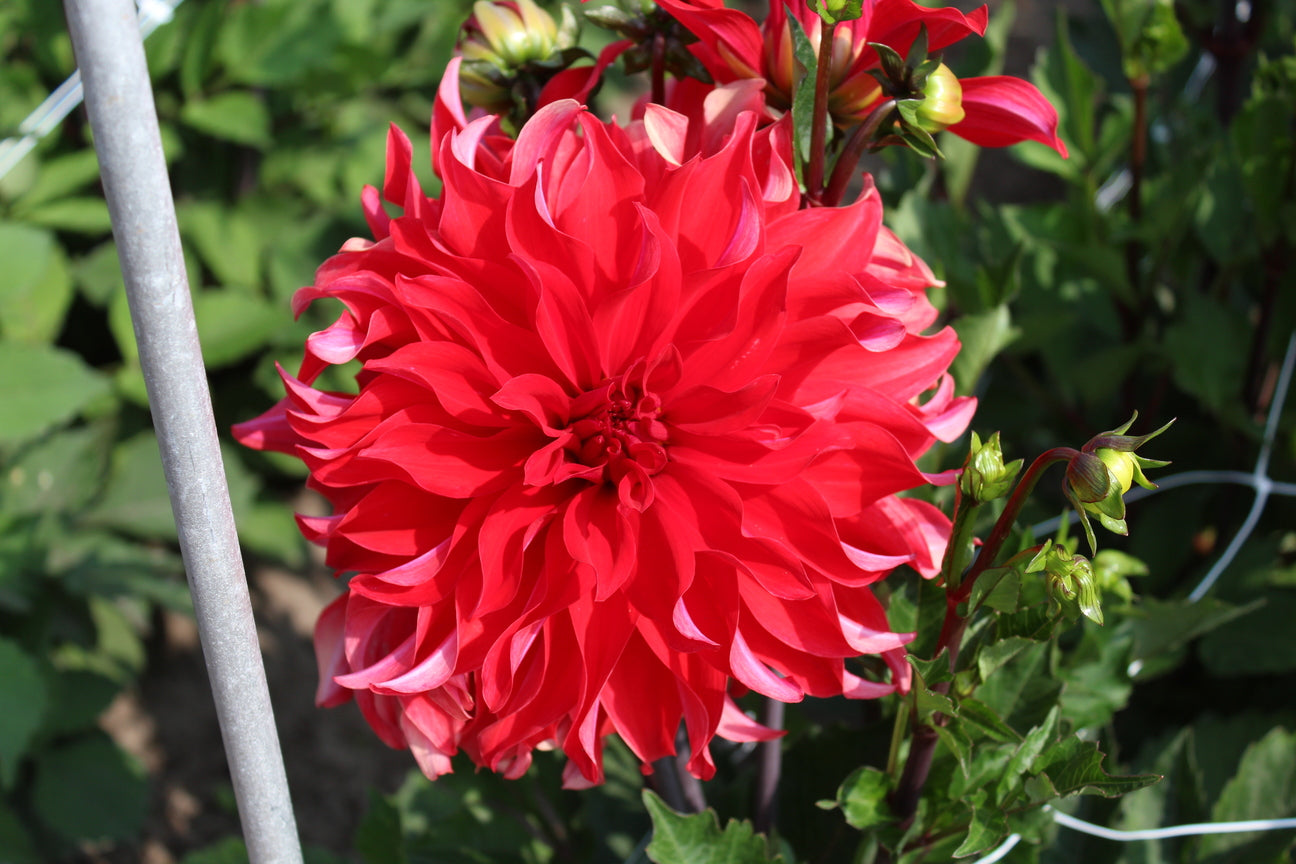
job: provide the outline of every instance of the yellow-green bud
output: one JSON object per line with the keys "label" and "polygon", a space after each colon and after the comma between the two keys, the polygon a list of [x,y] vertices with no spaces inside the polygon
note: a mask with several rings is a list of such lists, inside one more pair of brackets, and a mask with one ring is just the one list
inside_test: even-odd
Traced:
{"label": "yellow-green bud", "polygon": [[1129,491],[1133,484],[1136,466],[1135,455],[1131,452],[1120,451],[1106,448],[1101,448],[1096,451],[1096,454],[1106,466],[1113,478],[1119,483],[1122,494]]}
{"label": "yellow-green bud", "polygon": [[957,77],[943,62],[928,77],[925,85],[923,103],[917,108],[916,115],[920,126],[929,133],[936,133],[960,122],[965,118],[965,112],[962,106],[962,87]]}
{"label": "yellow-green bud", "polygon": [[1020,459],[1005,466],[998,432],[991,436],[983,444],[974,431],[971,436],[971,447],[969,456],[960,479],[960,492],[977,502],[985,502],[1000,498],[1008,494],[1023,464]]}

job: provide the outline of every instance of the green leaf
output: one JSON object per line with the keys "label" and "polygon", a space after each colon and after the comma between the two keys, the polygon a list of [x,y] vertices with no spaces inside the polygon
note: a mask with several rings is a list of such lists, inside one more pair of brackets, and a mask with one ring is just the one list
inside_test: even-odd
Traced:
{"label": "green leaf", "polygon": [[765,837],[754,833],[750,823],[731,820],[722,831],[713,809],[694,815],[678,814],[670,808],[651,790],[644,790],[643,801],[653,821],[653,838],[646,851],[650,859],[658,864],[769,864],[783,861],[781,857],[769,858]]}
{"label": "green leaf", "polygon": [[1122,53],[1122,64],[1125,75],[1131,80],[1144,79],[1167,71],[1187,52],[1188,43],[1178,22],[1172,0],[1103,0],[1102,5],[1117,34]]}
{"label": "green leaf", "polygon": [[33,344],[52,342],[61,328],[64,316],[72,297],[72,285],[65,257],[49,232],[20,224],[0,223],[0,260],[6,263],[5,279],[0,279],[0,334],[12,341]]}
{"label": "green leaf", "polygon": [[0,803],[0,848],[3,852],[5,864],[42,864],[46,859],[39,854],[29,834],[18,816],[2,803]]}
{"label": "green leaf", "polygon": [[1039,643],[1021,652],[1014,661],[1001,667],[983,683],[977,692],[978,698],[1014,729],[1030,729],[1043,720],[1057,700],[1062,684],[1053,678],[1048,662],[1049,644]]}
{"label": "green leaf", "polygon": [[1223,678],[1248,675],[1283,674],[1296,670],[1296,641],[1292,637],[1292,622],[1296,620],[1296,591],[1280,589],[1266,591],[1264,605],[1242,618],[1227,622],[1203,638],[1198,649],[1202,662],[1210,672]]}
{"label": "green leaf", "polygon": [[41,822],[68,842],[127,840],[135,836],[142,827],[148,804],[148,785],[139,766],[103,734],[96,732],[42,753],[36,761],[31,805]]}
{"label": "green leaf", "polygon": [[99,178],[100,171],[96,152],[91,148],[84,149],[42,160],[40,164],[36,182],[19,199],[14,211],[19,215],[34,205],[64,197],[89,185]]}
{"label": "green leaf", "polygon": [[1010,727],[991,709],[983,703],[970,697],[966,697],[960,700],[958,721],[964,727],[976,731],[978,737],[987,737],[996,742],[1014,744],[1022,740],[1021,736]]}
{"label": "green leaf", "polygon": [[371,788],[369,792],[369,806],[355,834],[354,845],[365,864],[407,864],[408,858],[403,848],[400,812],[389,799]]}
{"label": "green leaf", "polygon": [[886,798],[892,789],[889,776],[875,768],[865,766],[854,771],[841,785],[837,794],[837,801],[847,822],[857,829],[864,830],[895,820]]}
{"label": "green leaf", "polygon": [[980,377],[993,359],[1018,338],[1020,332],[1012,323],[1012,318],[1008,306],[1001,305],[984,312],[961,316],[953,325],[962,343],[962,347],[951,366],[960,394],[966,395],[974,390]]}
{"label": "green leaf", "polygon": [[44,734],[51,736],[62,736],[95,728],[97,719],[121,690],[121,684],[101,674],[86,670],[69,670],[59,672],[52,677],[50,690],[51,694],[48,718],[42,730]]}
{"label": "green leaf", "polygon": [[804,166],[809,162],[813,123],[814,88],[817,66],[817,53],[804,31],[798,19],[789,9],[786,14],[792,36],[794,57],[801,77],[794,92],[792,108],[794,145],[800,166]]}
{"label": "green leaf", "polygon": [[244,841],[237,837],[228,837],[216,843],[189,853],[181,860],[180,864],[247,864],[249,858]]}
{"label": "green leaf", "polygon": [[1033,772],[1046,775],[1058,797],[1076,794],[1093,794],[1111,798],[1151,785],[1162,778],[1158,775],[1109,775],[1101,768],[1105,756],[1094,743],[1071,736],[1055,743],[1038,758],[1032,767]]}
{"label": "green leaf", "polygon": [[112,454],[112,468],[106,493],[101,501],[86,517],[88,524],[114,528],[138,537],[174,540],[177,536],[157,440],[152,432],[143,432],[119,444]]}
{"label": "green leaf", "polygon": [[977,667],[982,681],[988,681],[993,672],[1006,664],[1019,654],[1038,643],[1035,641],[1013,636],[1000,639],[988,645],[977,653]]}
{"label": "green leaf", "polygon": [[1020,787],[1021,781],[1047,747],[1055,741],[1060,723],[1060,708],[1055,705],[1042,723],[1030,730],[1012,755],[996,787],[995,800],[1000,806],[1012,803],[1015,791]]}
{"label": "green leaf", "polygon": [[6,788],[12,786],[17,774],[18,763],[41,724],[48,700],[48,686],[37,660],[29,655],[15,642],[0,638],[0,703],[6,707],[0,713],[0,782]]}
{"label": "green leaf", "polygon": [[24,221],[51,229],[90,235],[103,235],[111,232],[111,219],[104,199],[95,197],[66,197],[34,206],[23,213]]}
{"label": "green leaf", "polygon": [[20,457],[9,464],[7,482],[3,487],[3,505],[5,511],[15,514],[32,514],[74,511],[87,504],[98,491],[104,474],[111,431],[105,424],[91,424],[84,428],[61,430],[23,451]]}
{"label": "green leaf", "polygon": [[74,417],[94,400],[109,391],[108,380],[89,367],[74,353],[61,349],[38,345],[23,345],[0,339],[0,367],[6,371],[0,377],[0,404],[5,407],[0,413],[0,444],[11,444],[35,438],[49,429]]}
{"label": "green leaf", "polygon": [[270,147],[273,142],[270,115],[263,101],[254,94],[246,91],[232,91],[217,95],[205,100],[197,100],[186,102],[181,112],[181,120],[192,128],[216,138],[261,149]]}
{"label": "green leaf", "polygon": [[194,202],[177,207],[177,216],[183,236],[196,248],[204,264],[222,285],[252,288],[260,284],[262,253],[266,240],[244,214],[212,202]]}
{"label": "green leaf", "polygon": [[285,317],[282,311],[274,308],[261,298],[231,291],[203,291],[194,297],[194,308],[205,365],[210,369],[229,365],[261,349],[274,333],[285,325]]}
{"label": "green leaf", "polygon": [[1263,604],[1263,598],[1243,606],[1234,606],[1210,597],[1193,603],[1185,599],[1165,601],[1145,597],[1121,626],[1132,634],[1134,641],[1131,662],[1146,661],[1170,652],[1192,640],[1233,620],[1253,612]]}
{"label": "green leaf", "polygon": [[993,808],[973,808],[973,814],[966,837],[953,854],[957,857],[964,857],[988,850],[1000,843],[1009,833],[1005,813]]}
{"label": "green leaf", "polygon": [[[1212,811],[1214,821],[1237,821],[1274,818],[1286,818],[1296,815],[1296,734],[1277,727],[1246,750],[1234,776],[1225,786]],[[1203,857],[1237,847],[1257,839],[1258,833],[1204,836],[1201,846]],[[1291,837],[1289,833],[1284,845],[1290,844]]]}

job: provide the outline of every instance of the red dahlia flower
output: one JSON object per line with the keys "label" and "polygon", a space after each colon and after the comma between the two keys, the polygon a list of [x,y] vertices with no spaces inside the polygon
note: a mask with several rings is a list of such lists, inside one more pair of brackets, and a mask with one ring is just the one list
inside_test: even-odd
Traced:
{"label": "red dahlia flower", "polygon": [[[864,0],[861,18],[839,24],[834,30],[828,101],[829,112],[840,127],[861,123],[885,98],[878,82],[868,73],[881,65],[877,53],[868,43],[882,43],[904,57],[924,26],[930,51],[936,52],[972,34],[984,35],[989,14],[984,6],[967,15],[953,8],[928,8],[908,0]],[[658,0],[659,4],[701,40],[691,48],[716,81],[723,83],[745,78],[763,79],[771,106],[784,111],[790,107],[796,82],[792,35],[783,0],[770,0],[769,13],[760,27],[747,13],[723,7],[722,0]],[[980,146],[1005,146],[1030,139],[1044,144],[1066,156],[1066,146],[1056,135],[1058,118],[1055,110],[1033,84],[1008,75],[961,78],[963,119],[949,127],[950,131]],[[790,7],[817,52],[825,29],[822,20],[804,0],[796,0]]]}
{"label": "red dahlia flower", "polygon": [[[454,64],[438,99],[435,164],[445,186],[437,199],[421,194],[406,137],[392,129],[383,198],[404,211],[392,219],[366,195],[375,241],[349,241],[295,300],[296,309],[327,296],[346,306],[337,323],[309,338],[300,374],[283,376],[288,398],[235,432],[246,445],[299,455],[335,514],[298,520],[335,570],[355,574],[316,626],[320,705],[355,700],[379,736],[392,747],[410,747],[428,776],[449,772],[455,752],[513,778],[526,770],[535,747],[559,747],[568,755],[567,784],[600,783],[602,739],[616,732],[644,763],[674,753],[680,722],[688,734],[691,773],[706,779],[715,771],[708,744],[716,734],[741,741],[774,736],[738,712],[730,688],[794,702],[806,695],[873,698],[905,685],[902,644],[868,586],[902,563],[933,575],[950,526],[933,506],[895,494],[929,481],[913,462],[932,442],[959,434],[972,409],[943,374],[959,346],[951,329],[923,336],[935,313],[922,294],[932,274],[881,226],[881,204],[871,188],[850,207],[800,210],[784,122],[759,129],[750,86],[718,87],[695,118],[654,105],[628,129],[601,123],[574,100],[545,106],[507,146],[489,116],[468,122],[459,105]],[[310,384],[327,365],[358,361],[357,394],[319,391]],[[867,680],[846,669],[846,658],[888,652],[896,670],[892,682]]]}

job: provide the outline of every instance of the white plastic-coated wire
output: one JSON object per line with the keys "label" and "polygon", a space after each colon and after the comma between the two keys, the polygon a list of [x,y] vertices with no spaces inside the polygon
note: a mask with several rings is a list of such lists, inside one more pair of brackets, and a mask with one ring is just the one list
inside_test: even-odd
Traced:
{"label": "white plastic-coated wire", "polygon": [[1052,817],[1057,824],[1089,835],[1120,842],[1131,842],[1164,839],[1183,836],[1257,832],[1290,829],[1296,829],[1296,818],[1283,818],[1250,820],[1229,822],[1193,823],[1153,829],[1118,830],[1096,825],[1055,810]]}
{"label": "white plastic-coated wire", "polygon": [[[45,99],[18,127],[19,136],[0,141],[0,180],[4,177],[34,149],[39,140],[54,130],[82,102],[83,94],[80,71],[76,70]],[[184,0],[137,0],[138,16],[141,38],[147,38],[154,30],[173,19],[174,11]]]}

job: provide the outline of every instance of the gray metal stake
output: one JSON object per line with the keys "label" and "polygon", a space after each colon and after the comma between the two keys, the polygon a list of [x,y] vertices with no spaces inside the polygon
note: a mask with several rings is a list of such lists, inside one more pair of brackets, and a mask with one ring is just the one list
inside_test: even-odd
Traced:
{"label": "gray metal stake", "polygon": [[69,29],[84,83],[86,108],[92,128],[150,402],[212,690],[250,860],[255,864],[300,864],[302,857],[221,458],[148,74],[133,0],[65,0]]}

